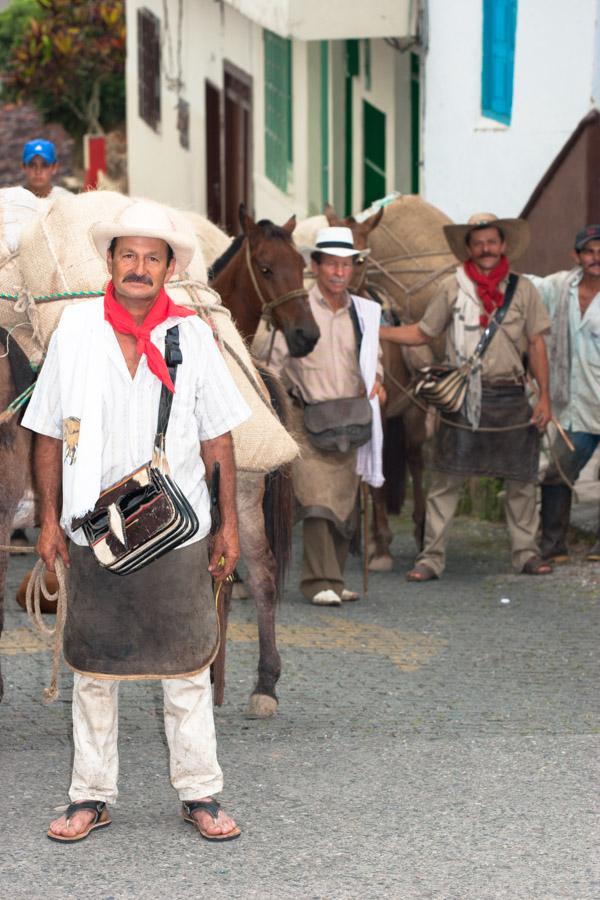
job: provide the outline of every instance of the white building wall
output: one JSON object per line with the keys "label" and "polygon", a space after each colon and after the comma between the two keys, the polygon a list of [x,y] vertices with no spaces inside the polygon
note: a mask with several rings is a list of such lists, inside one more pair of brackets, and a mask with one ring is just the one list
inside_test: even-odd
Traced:
{"label": "white building wall", "polygon": [[481,118],[482,0],[429,0],[429,47],[426,59],[423,192],[426,198],[457,221],[464,221],[474,211],[490,211],[506,216],[518,214],[555,155],[590,108],[595,64],[597,0],[573,0],[551,3],[546,0],[518,0],[512,121],[509,127]]}
{"label": "white building wall", "polygon": [[[184,0],[182,36],[183,89],[180,96],[190,104],[190,149],[181,148],[177,126],[177,94],[167,89],[165,77],[170,57],[167,46],[169,36],[172,49],[173,69],[176,70],[177,36],[177,0],[168,0],[169,20],[169,34],[165,30],[162,0],[146,0],[142,3],[129,0],[127,7],[128,38],[127,63],[127,113],[129,185],[131,194],[141,194],[172,205],[206,212],[205,145],[205,79],[209,80],[219,89],[223,84],[223,59],[228,60],[252,76],[255,60],[258,28],[230,7],[224,7],[209,0]],[[161,22],[161,34],[163,42],[162,65],[161,122],[157,133],[141,119],[138,112],[137,8],[142,6],[151,10]]]}

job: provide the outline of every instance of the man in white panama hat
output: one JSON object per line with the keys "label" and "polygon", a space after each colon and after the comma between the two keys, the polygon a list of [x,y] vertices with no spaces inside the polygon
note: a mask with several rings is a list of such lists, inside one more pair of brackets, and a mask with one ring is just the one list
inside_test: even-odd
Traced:
{"label": "man in white panama hat", "polygon": [[[424,547],[407,579],[418,583],[440,577],[445,567],[445,554],[449,531],[465,478],[474,475],[504,478],[505,509],[515,571],[533,575],[550,574],[551,566],[541,560],[537,540],[539,517],[536,502],[536,485],[539,451],[539,433],[551,419],[548,364],[544,336],[550,328],[550,319],[534,286],[525,278],[511,273],[508,260],[520,257],[529,240],[528,223],[519,219],[499,219],[491,213],[477,213],[464,224],[443,227],[448,244],[461,263],[456,272],[443,281],[419,323],[381,329],[381,338],[408,345],[426,344],[447,329],[447,362],[454,366],[469,365],[469,388],[461,412],[442,416],[436,435],[432,483],[427,499]],[[520,341],[525,338],[530,370],[537,383],[537,400],[533,412],[526,399]],[[468,364],[485,328],[500,311],[504,318],[476,366]]]}
{"label": "man in white panama hat", "polygon": [[[383,483],[381,468],[381,422],[379,404],[383,400],[382,375],[378,334],[381,307],[373,301],[351,295],[348,289],[357,261],[369,252],[355,250],[351,229],[344,227],[326,227],[318,232],[315,245],[302,250],[310,259],[315,282],[309,293],[309,303],[321,336],[312,352],[301,358],[290,358],[282,335],[276,333],[269,363],[281,376],[294,401],[298,429],[304,432],[304,446],[300,457],[292,465],[293,481],[299,516],[303,521],[303,560],[300,587],[305,597],[316,606],[340,606],[344,600],[358,600],[358,593],[345,587],[344,567],[357,522],[357,499],[360,480],[378,487]],[[370,424],[361,419],[365,410]]]}
{"label": "man in white panama hat", "polygon": [[[51,572],[59,556],[70,569],[67,614],[64,633],[64,658],[74,673],[73,702],[74,759],[67,813],[52,822],[47,837],[60,842],[74,842],[111,823],[107,805],[117,802],[118,687],[121,680],[160,679],[163,685],[165,730],[169,746],[171,781],[183,805],[183,816],[208,840],[231,840],[241,833],[214,798],[224,782],[217,760],[209,668],[219,642],[210,575],[220,580],[232,572],[239,555],[235,501],[235,475],[230,430],[248,417],[249,410],[236,389],[208,327],[190,309],[176,305],[163,288],[173,275],[185,272],[196,249],[195,238],[162,207],[152,202],[132,201],[113,222],[102,222],[91,228],[91,238],[111,274],[104,297],[67,307],[54,334],[23,424],[37,433],[34,460],[40,503],[39,554]],[[165,438],[171,476],[192,507],[200,526],[194,537],[135,572],[121,576],[99,566],[76,520],[94,507],[99,494],[151,459],[161,398],[172,394],[172,405]],[[221,523],[209,563],[207,537],[211,524],[206,476],[219,461],[221,473]],[[176,369],[176,389],[164,356],[167,339],[179,347],[180,359]]]}

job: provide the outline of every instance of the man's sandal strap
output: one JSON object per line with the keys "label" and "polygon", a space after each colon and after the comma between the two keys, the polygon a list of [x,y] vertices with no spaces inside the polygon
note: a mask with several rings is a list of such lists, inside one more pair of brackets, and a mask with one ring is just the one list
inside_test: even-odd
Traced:
{"label": "man's sandal strap", "polygon": [[77,813],[84,810],[94,811],[95,815],[94,823],[97,822],[106,805],[104,801],[87,800],[89,801],[72,802],[67,808],[65,815],[66,820],[68,821]]}
{"label": "man's sandal strap", "polygon": [[217,820],[221,807],[218,801],[213,798],[211,800],[203,801],[197,801],[183,802],[182,804],[186,813],[190,816],[197,810],[202,810],[208,812],[215,821]]}

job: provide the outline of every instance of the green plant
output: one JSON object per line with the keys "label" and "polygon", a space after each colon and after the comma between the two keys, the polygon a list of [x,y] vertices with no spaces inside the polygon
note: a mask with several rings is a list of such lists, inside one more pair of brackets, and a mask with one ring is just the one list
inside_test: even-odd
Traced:
{"label": "green plant", "polygon": [[47,119],[60,120],[71,133],[79,135],[85,132],[98,133],[124,119],[125,20],[123,3],[94,0],[33,0],[40,14],[29,18],[19,41],[12,45],[7,56],[4,78],[5,92],[15,99],[32,101]]}

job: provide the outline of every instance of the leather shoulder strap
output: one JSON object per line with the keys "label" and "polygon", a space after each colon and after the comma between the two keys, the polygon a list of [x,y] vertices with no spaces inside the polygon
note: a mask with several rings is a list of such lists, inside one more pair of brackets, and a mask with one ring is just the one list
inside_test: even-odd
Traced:
{"label": "leather shoulder strap", "polygon": [[363,335],[360,326],[356,308],[352,297],[350,297],[350,305],[349,310],[350,316],[354,329],[357,347],[357,356],[360,356],[360,353]]}
{"label": "leather shoulder strap", "polygon": [[[165,361],[172,381],[175,386],[177,369],[176,367],[182,363],[182,354],[180,346],[179,333],[179,325],[176,325],[167,330],[165,338]],[[166,435],[172,404],[173,394],[163,383],[161,392],[157,426],[157,431],[155,441],[156,446],[160,443],[160,437]]]}
{"label": "leather shoulder strap", "polygon": [[472,356],[481,358],[505,317],[515,293],[519,278],[517,274],[510,272],[502,306],[497,309],[494,315],[485,329]]}

